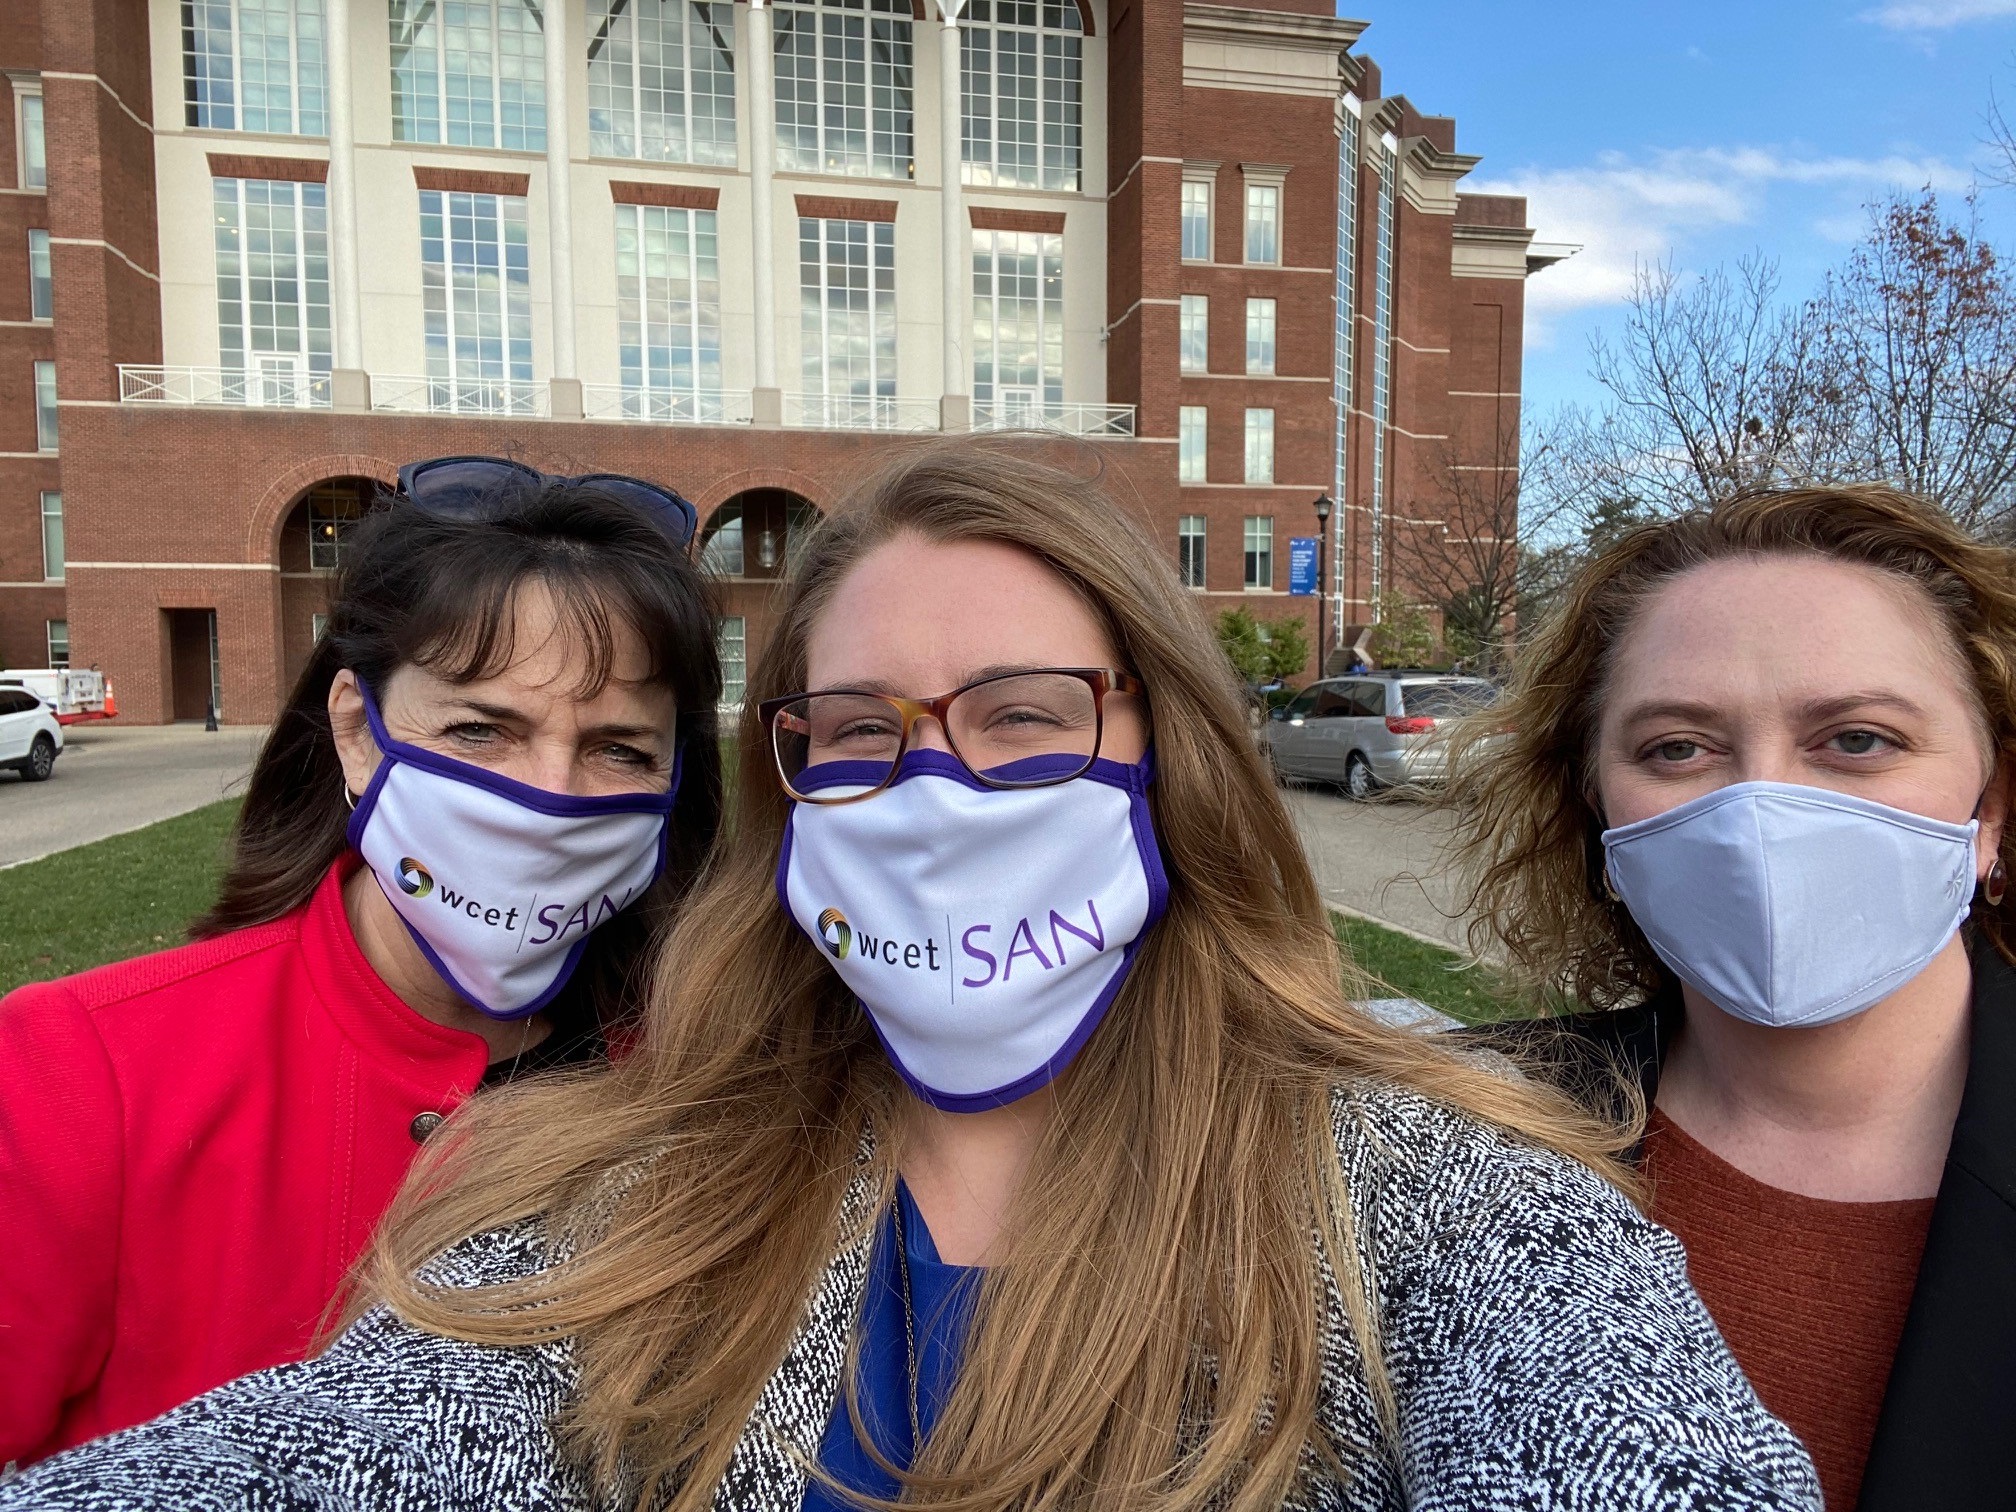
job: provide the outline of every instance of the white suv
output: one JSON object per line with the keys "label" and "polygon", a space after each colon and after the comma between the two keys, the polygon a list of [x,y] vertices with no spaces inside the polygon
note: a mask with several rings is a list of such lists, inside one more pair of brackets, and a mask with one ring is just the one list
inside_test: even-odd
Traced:
{"label": "white suv", "polygon": [[27,781],[44,781],[52,774],[54,763],[63,746],[63,729],[52,708],[36,695],[18,686],[0,686],[0,768],[12,766]]}

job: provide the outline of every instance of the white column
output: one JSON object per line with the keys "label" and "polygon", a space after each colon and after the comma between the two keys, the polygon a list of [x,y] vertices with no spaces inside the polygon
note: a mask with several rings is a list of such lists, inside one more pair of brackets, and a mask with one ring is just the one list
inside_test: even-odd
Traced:
{"label": "white column", "polygon": [[941,402],[941,429],[967,429],[971,422],[965,334],[972,317],[967,287],[972,240],[966,221],[962,187],[962,67],[959,19],[965,0],[938,0],[942,23],[940,42],[941,162],[941,224],[943,304],[943,398]]}
{"label": "white column", "polygon": [[578,379],[572,246],[570,125],[571,107],[569,92],[572,59],[567,21],[575,0],[548,0],[543,13],[545,62],[548,248],[550,276],[552,360],[551,411],[557,418],[581,415],[582,398]]}
{"label": "white column", "polygon": [[331,293],[333,305],[333,350],[332,401],[341,408],[369,408],[370,400],[363,352],[355,175],[350,0],[331,0],[326,19],[327,103],[329,158],[326,198],[329,223]]}
{"label": "white column", "polygon": [[782,399],[778,380],[773,197],[775,152],[774,63],[771,14],[765,0],[750,0],[748,11],[749,113],[755,364],[752,410],[757,423],[780,424]]}

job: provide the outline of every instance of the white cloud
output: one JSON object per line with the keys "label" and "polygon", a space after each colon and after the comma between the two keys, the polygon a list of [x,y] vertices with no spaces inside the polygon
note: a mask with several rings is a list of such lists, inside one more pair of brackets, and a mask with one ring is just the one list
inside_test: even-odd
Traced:
{"label": "white cloud", "polygon": [[1474,192],[1525,195],[1529,220],[1541,241],[1579,243],[1583,250],[1528,283],[1529,339],[1544,346],[1552,319],[1582,309],[1619,303],[1628,295],[1637,266],[1684,253],[1692,241],[1771,218],[1774,192],[1826,189],[1850,196],[1848,203],[1828,203],[1823,235],[1839,235],[1853,211],[1859,235],[1859,203],[1894,189],[1930,185],[1943,191],[1965,189],[1968,173],[1939,159],[1897,155],[1873,158],[1804,156],[1769,148],[1669,149],[1636,158],[1611,151],[1587,166],[1533,170],[1463,187]]}
{"label": "white cloud", "polygon": [[1890,0],[1890,2],[1862,12],[1859,19],[1894,30],[1916,31],[1941,30],[1976,21],[2016,16],[2016,0]]}

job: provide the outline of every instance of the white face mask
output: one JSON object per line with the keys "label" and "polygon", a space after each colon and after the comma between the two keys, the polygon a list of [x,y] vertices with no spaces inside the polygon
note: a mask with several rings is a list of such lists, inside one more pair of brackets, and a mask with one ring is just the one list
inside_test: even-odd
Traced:
{"label": "white face mask", "polygon": [[1959,826],[1816,787],[1751,781],[1726,787],[1643,821],[1603,832],[1610,882],[1665,964],[1719,1008],[1745,1021],[1769,1027],[1815,1026],[1847,1018],[1874,1005],[1915,977],[1950,940],[1969,910],[1975,885],[1975,820]]}
{"label": "white face mask", "polygon": [[558,994],[578,964],[590,933],[644,893],[664,869],[667,823],[679,782],[677,763],[668,792],[580,798],[537,788],[388,737],[372,696],[364,692],[367,719],[383,759],[349,820],[347,835],[434,969],[462,996],[491,1018],[517,1019],[539,1011]]}
{"label": "white face mask", "polygon": [[[1120,990],[1142,935],[1163,913],[1168,893],[1146,799],[1150,767],[1099,760],[1081,777],[1054,786],[1015,790],[986,788],[943,751],[909,753],[890,788],[858,804],[827,806],[799,803],[791,814],[778,867],[779,899],[863,1003],[893,1063],[917,1095],[938,1108],[969,1113],[1007,1104],[1053,1081],[1089,1037]],[[814,791],[822,776],[815,766],[794,780],[801,790]],[[834,762],[831,786],[844,786],[844,764]]]}

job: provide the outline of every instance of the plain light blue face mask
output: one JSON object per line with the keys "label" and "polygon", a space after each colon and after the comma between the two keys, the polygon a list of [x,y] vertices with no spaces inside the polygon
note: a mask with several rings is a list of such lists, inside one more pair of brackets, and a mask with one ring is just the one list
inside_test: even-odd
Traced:
{"label": "plain light blue face mask", "polygon": [[1861,1013],[1914,978],[1951,939],[1969,910],[1975,886],[1977,819],[1956,825],[1817,787],[1750,781],[1726,787],[1648,819],[1603,832],[1609,881],[1664,963],[1711,1002],[1739,1019],[1769,1027],[1816,1026]]}

